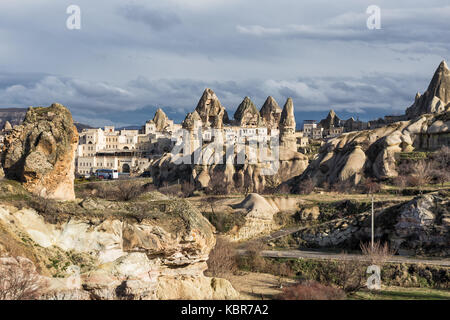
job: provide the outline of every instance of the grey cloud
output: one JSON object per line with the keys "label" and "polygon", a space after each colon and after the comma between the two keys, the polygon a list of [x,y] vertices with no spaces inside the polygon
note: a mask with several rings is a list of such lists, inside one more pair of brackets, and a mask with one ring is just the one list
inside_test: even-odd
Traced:
{"label": "grey cloud", "polygon": [[69,106],[76,118],[93,123],[139,124],[161,105],[173,119],[182,120],[186,112],[193,110],[205,87],[212,87],[231,115],[244,96],[250,96],[259,107],[268,95],[274,96],[281,106],[289,95],[293,97],[297,112],[327,111],[331,106],[337,110],[366,112],[367,116],[393,110],[403,111],[412,102],[415,92],[425,90],[435,68],[443,58],[449,58],[450,44],[447,39],[450,26],[448,1],[434,0],[425,8],[420,0],[377,1],[382,9],[382,30],[367,30],[365,9],[370,1],[350,0],[324,5],[325,1],[263,0],[195,0],[191,1],[173,0],[129,1],[118,0],[76,1],[82,10],[82,30],[69,32],[65,27],[67,2],[24,0],[20,2],[0,1],[0,40],[0,107],[22,107],[32,105],[47,105],[56,101]]}
{"label": "grey cloud", "polygon": [[113,122],[123,124],[126,117],[126,124],[139,124],[143,122],[143,114],[150,118],[156,107],[163,107],[176,121],[181,121],[187,113],[194,109],[204,89],[209,86],[214,90],[231,115],[245,96],[250,96],[259,107],[268,95],[274,96],[281,105],[289,97],[293,97],[297,112],[312,111],[324,111],[332,108],[349,112],[365,110],[370,113],[370,109],[385,109],[388,114],[393,111],[402,111],[412,103],[416,90],[425,90],[428,79],[406,77],[402,74],[375,74],[363,77],[306,77],[290,80],[270,80],[210,81],[187,79],[160,79],[154,80],[140,76],[122,86],[104,82],[100,83],[51,75],[44,75],[38,80],[25,81],[27,86],[17,82],[12,83],[8,86],[0,89],[0,107],[22,107],[32,105],[48,105],[54,102],[59,102],[70,107],[76,120],[98,124],[102,118],[106,124]]}
{"label": "grey cloud", "polygon": [[128,4],[118,8],[118,13],[125,18],[131,21],[138,21],[143,23],[155,30],[158,31],[164,30],[181,23],[180,17],[176,14],[172,12],[165,12],[165,11],[148,8],[142,5],[134,4]]}
{"label": "grey cloud", "polygon": [[357,41],[382,44],[391,43],[397,45],[401,43],[412,43],[412,50],[416,50],[417,42],[426,41],[427,45],[433,44],[436,48],[447,50],[450,46],[448,40],[448,30],[450,30],[450,5],[441,7],[388,9],[381,6],[381,30],[370,30],[365,26],[368,15],[364,12],[348,12],[315,24],[295,24],[267,27],[260,25],[237,25],[236,29],[238,33],[249,36],[275,38],[294,38],[311,39],[319,41]]}

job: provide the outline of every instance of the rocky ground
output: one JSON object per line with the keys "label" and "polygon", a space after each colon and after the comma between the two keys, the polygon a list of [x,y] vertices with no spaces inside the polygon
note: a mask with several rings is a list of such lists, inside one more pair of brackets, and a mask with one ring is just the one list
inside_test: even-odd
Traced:
{"label": "rocky ground", "polygon": [[[4,179],[0,183],[1,193],[0,198],[0,253],[22,257],[30,260],[47,283],[43,297],[47,299],[220,299],[235,298],[239,295],[226,280],[204,277],[209,252],[215,245],[214,228],[188,201],[168,198],[155,192],[145,193],[133,201],[110,201],[93,197],[66,202],[58,202],[35,197],[19,184]],[[73,285],[67,284],[77,268],[81,273],[80,282]]]}

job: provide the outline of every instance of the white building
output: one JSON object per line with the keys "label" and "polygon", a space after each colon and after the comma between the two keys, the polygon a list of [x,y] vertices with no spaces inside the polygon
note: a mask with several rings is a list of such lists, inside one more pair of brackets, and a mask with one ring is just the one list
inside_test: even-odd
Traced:
{"label": "white building", "polygon": [[[157,132],[154,123],[147,122],[142,130],[116,130],[114,126],[105,126],[104,129],[99,128],[95,129],[84,129],[79,135],[79,143],[76,156],[76,173],[83,175],[88,175],[93,173],[98,169],[114,169],[121,173],[126,173],[143,171],[149,166],[151,158],[162,154],[171,150],[171,135],[167,132]],[[172,121],[169,125],[170,130],[176,130],[182,126],[174,125]]]}
{"label": "white building", "polygon": [[308,137],[312,138],[313,136],[313,130],[317,128],[317,124],[315,120],[305,120],[303,124],[303,133],[305,137]]}

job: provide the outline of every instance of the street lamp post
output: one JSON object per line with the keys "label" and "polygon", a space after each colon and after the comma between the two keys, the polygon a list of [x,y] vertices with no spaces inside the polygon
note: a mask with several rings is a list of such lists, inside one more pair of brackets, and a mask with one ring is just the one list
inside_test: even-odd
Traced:
{"label": "street lamp post", "polygon": [[371,205],[371,245],[373,251],[374,245],[374,197],[372,192]]}

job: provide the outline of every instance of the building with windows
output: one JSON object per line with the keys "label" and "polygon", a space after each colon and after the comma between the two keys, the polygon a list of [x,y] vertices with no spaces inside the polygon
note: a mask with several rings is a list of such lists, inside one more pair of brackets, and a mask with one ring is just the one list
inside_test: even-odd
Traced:
{"label": "building with windows", "polygon": [[181,125],[176,125],[164,115],[161,109],[158,109],[154,119],[149,121],[139,130],[132,130],[126,129],[116,130],[114,126],[105,126],[104,128],[88,129],[84,129],[79,135],[79,142],[76,157],[76,173],[80,175],[89,175],[93,173],[98,169],[114,169],[121,173],[127,173],[140,172],[148,168],[151,159],[159,156],[166,152],[170,151],[173,145],[172,138],[172,132],[180,129]]}

